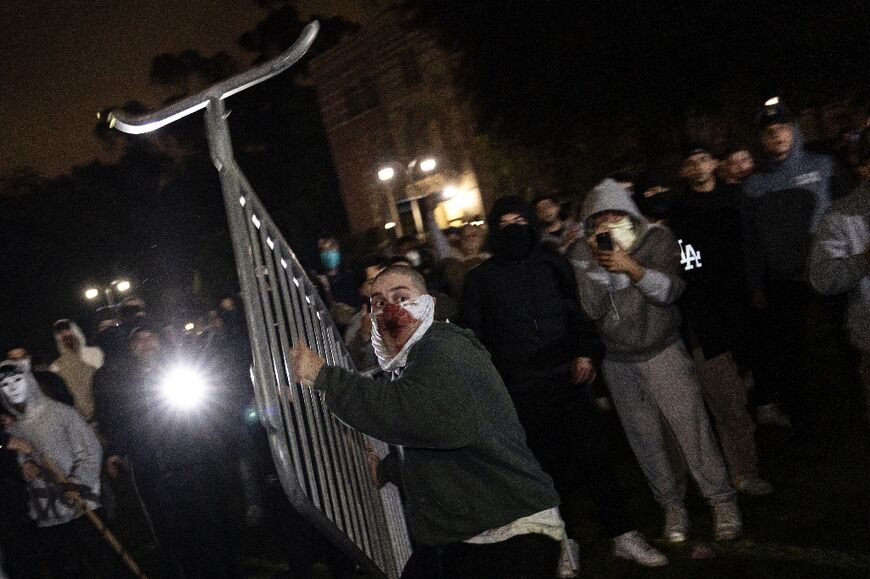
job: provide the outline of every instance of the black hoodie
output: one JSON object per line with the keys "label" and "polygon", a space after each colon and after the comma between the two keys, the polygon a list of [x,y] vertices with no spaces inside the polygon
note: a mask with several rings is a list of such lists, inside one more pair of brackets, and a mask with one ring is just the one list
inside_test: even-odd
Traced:
{"label": "black hoodie", "polygon": [[469,272],[462,295],[460,323],[473,331],[490,352],[494,363],[510,391],[527,391],[534,388],[557,386],[569,378],[571,361],[578,357],[601,358],[602,347],[592,324],[582,313],[577,297],[574,273],[569,262],[556,252],[539,246],[537,233],[531,225],[513,225],[499,229],[500,218],[507,213],[518,213],[532,223],[529,206],[516,197],[505,197],[496,202],[489,216],[489,243],[494,256]]}

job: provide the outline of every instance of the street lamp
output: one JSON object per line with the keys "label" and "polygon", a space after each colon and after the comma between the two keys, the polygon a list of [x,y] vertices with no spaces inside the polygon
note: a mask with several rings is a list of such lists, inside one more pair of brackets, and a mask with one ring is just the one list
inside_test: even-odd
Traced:
{"label": "street lamp", "polygon": [[[384,226],[386,230],[395,229],[397,237],[403,236],[403,231],[396,202],[394,181],[397,176],[396,166],[402,166],[394,161],[380,167],[377,172],[378,179],[385,185],[385,193],[388,204],[389,214],[389,220]],[[432,172],[438,167],[438,161],[433,157],[415,158],[405,165],[402,174],[405,190],[415,181],[414,176],[415,168],[426,175]],[[422,219],[418,205],[413,200],[412,207],[416,225],[421,228]]]}
{"label": "street lamp", "polygon": [[129,281],[122,279],[114,280],[107,286],[101,288],[95,287],[91,287],[85,290],[84,295],[87,300],[92,301],[96,299],[102,292],[104,295],[109,306],[115,305],[115,290],[119,293],[124,293],[130,290],[132,286]]}

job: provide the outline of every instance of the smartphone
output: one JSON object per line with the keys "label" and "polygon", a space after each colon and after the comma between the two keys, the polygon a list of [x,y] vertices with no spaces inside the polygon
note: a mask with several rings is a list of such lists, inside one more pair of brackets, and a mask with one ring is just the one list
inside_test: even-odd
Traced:
{"label": "smartphone", "polygon": [[596,235],[596,240],[597,246],[599,251],[613,251],[613,243],[611,235],[609,232],[604,232]]}

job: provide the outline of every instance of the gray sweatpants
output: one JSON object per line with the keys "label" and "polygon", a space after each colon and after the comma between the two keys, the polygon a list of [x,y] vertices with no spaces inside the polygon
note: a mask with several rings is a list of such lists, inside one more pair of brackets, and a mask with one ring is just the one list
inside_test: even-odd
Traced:
{"label": "gray sweatpants", "polygon": [[711,504],[733,500],[736,493],[728,482],[728,476],[719,447],[713,435],[702,398],[701,388],[692,361],[681,342],[677,342],[649,360],[637,362],[621,362],[605,359],[603,363],[604,378],[632,449],[644,473],[656,501],[662,506],[683,501],[686,488],[677,479],[665,445],[661,420],[664,418],[674,435],[690,471],[705,499]]}

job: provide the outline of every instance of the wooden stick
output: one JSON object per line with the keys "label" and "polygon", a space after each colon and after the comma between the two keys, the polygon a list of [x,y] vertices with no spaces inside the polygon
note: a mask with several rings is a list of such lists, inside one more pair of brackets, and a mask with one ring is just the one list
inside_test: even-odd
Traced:
{"label": "wooden stick", "polygon": [[[148,579],[147,577],[129,553],[108,528],[98,515],[91,510],[88,510],[88,505],[80,495],[72,499],[98,531],[103,538],[121,558],[133,575],[139,579]],[[43,465],[60,484],[69,484],[69,480],[46,453],[40,453],[42,458]]]}

